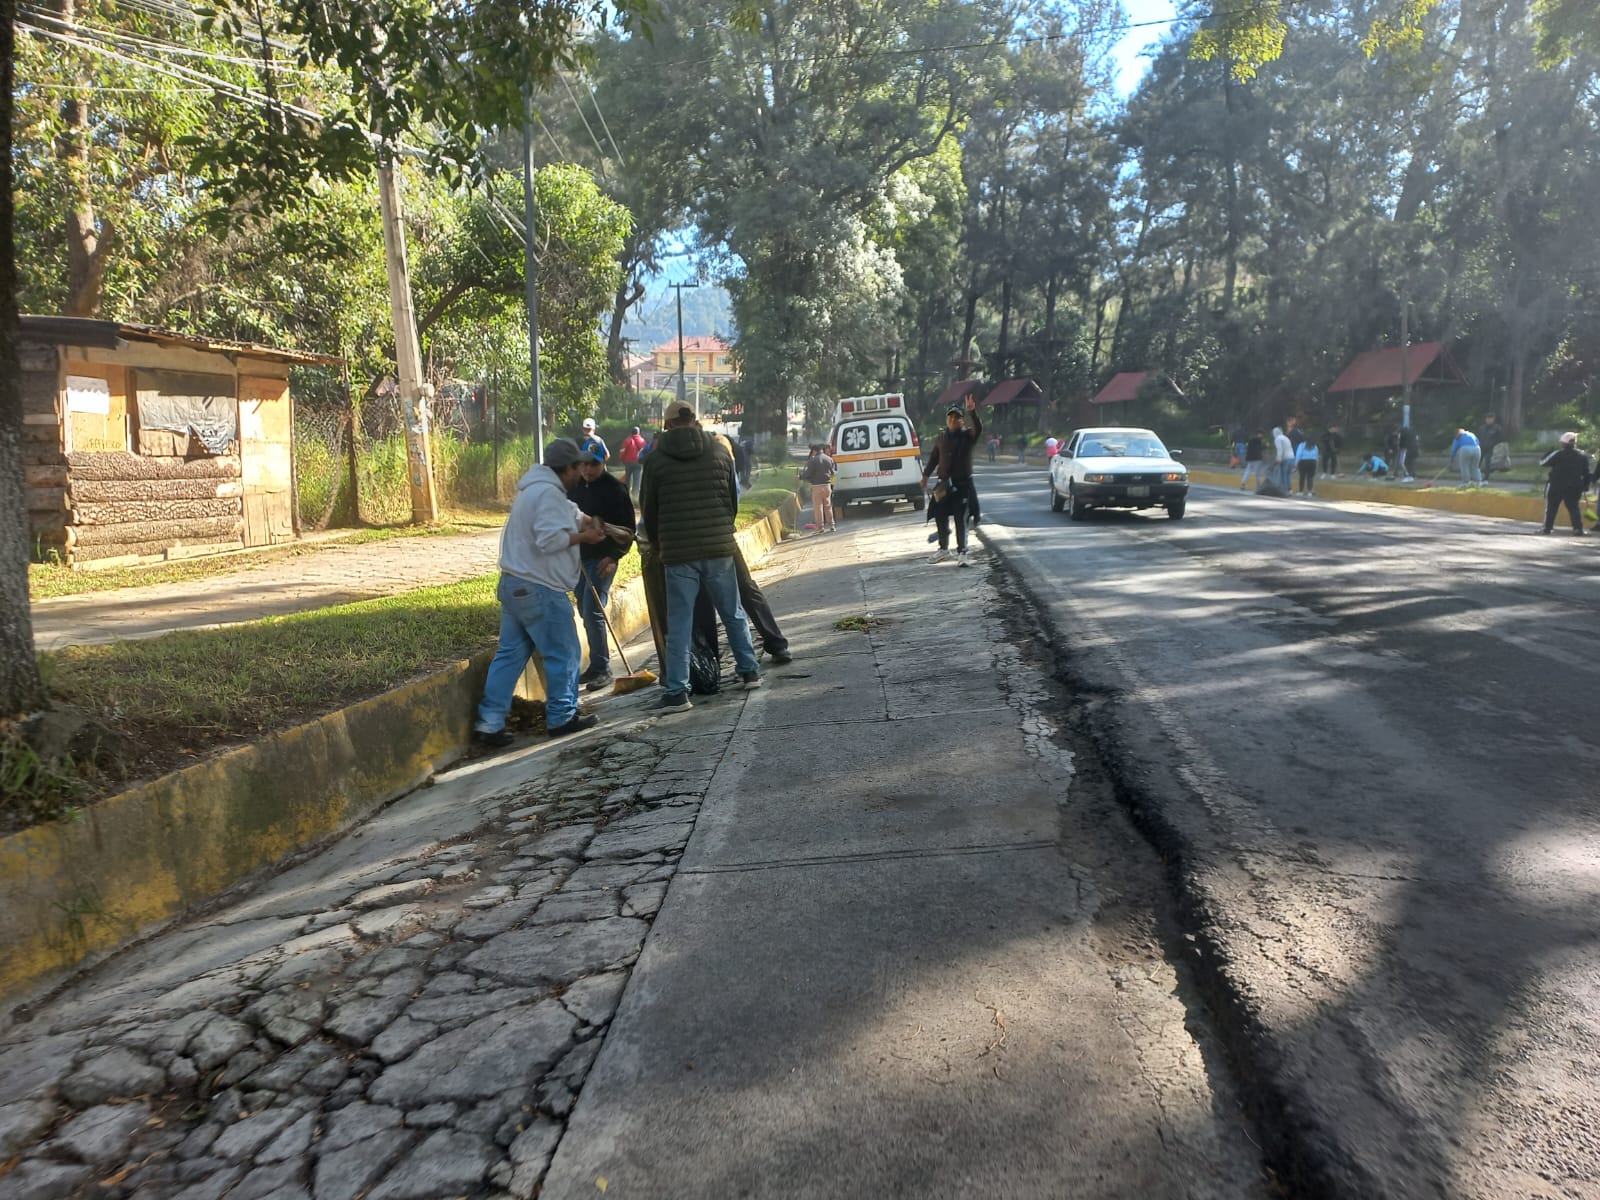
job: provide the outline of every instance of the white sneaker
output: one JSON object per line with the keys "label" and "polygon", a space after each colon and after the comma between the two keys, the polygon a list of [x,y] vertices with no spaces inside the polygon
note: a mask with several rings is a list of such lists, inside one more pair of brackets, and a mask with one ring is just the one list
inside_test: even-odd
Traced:
{"label": "white sneaker", "polygon": [[961,549],[956,552],[958,567],[968,567],[967,550]]}
{"label": "white sneaker", "polygon": [[934,553],[927,561],[931,564],[935,564],[943,562],[947,560],[951,557],[951,553],[948,549],[942,548]]}

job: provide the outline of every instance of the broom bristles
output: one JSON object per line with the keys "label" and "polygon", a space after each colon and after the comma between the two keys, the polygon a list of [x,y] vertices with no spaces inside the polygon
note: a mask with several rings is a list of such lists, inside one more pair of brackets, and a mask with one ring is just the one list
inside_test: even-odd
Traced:
{"label": "broom bristles", "polygon": [[625,695],[657,683],[657,677],[648,670],[641,670],[637,672],[621,676],[615,679],[612,690],[612,695]]}

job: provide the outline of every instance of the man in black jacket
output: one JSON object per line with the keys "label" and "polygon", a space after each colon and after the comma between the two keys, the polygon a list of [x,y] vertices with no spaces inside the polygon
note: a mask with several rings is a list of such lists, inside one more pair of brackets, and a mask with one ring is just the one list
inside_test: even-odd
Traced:
{"label": "man in black jacket", "polygon": [[1563,503],[1567,508],[1574,536],[1583,536],[1580,503],[1582,494],[1589,485],[1591,477],[1589,458],[1576,447],[1577,435],[1574,431],[1562,434],[1560,447],[1543,458],[1540,465],[1548,468],[1549,473],[1546,491],[1546,509],[1542,533],[1551,534],[1558,510]]}
{"label": "man in black jacket", "polygon": [[1477,435],[1481,451],[1481,471],[1485,482],[1490,479],[1494,464],[1494,452],[1496,447],[1505,441],[1505,430],[1498,422],[1496,415],[1491,413],[1485,416],[1484,422]]}
{"label": "man in black jacket", "polygon": [[666,660],[662,663],[665,689],[660,708],[664,716],[689,711],[689,672],[694,604],[702,586],[706,587],[725,628],[742,687],[748,690],[762,685],[748,621],[739,600],[734,531],[739,496],[734,463],[727,449],[698,427],[693,409],[681,405],[669,420],[667,429],[646,459],[640,491],[645,531],[664,568],[667,602]]}
{"label": "man in black jacket", "polygon": [[924,488],[929,487],[929,480],[936,475],[940,483],[929,511],[937,522],[939,549],[929,560],[934,564],[950,558],[949,543],[951,517],[955,522],[958,566],[966,567],[966,522],[972,478],[973,449],[982,431],[975,398],[970,395],[966,399],[966,409],[953,405],[946,412],[947,427],[934,442],[922,480]]}
{"label": "man in black jacket", "polygon": [[578,682],[591,692],[611,684],[613,677],[609,669],[610,652],[604,610],[618,564],[631,547],[635,517],[634,508],[625,485],[607,470],[599,452],[584,451],[579,459],[579,479],[568,491],[568,498],[586,515],[594,516],[609,525],[630,531],[627,539],[610,533],[605,541],[581,546],[582,577],[577,594],[579,611],[585,626],[589,650],[589,666]]}

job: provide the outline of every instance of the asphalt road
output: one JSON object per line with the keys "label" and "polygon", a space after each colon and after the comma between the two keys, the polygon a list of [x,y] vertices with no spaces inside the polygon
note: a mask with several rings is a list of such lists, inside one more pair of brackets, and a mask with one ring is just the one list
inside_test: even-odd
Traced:
{"label": "asphalt road", "polygon": [[1293,1194],[1356,1197],[1600,1197],[1600,823],[1594,707],[1600,696],[1600,537],[1540,536],[1536,526],[1408,509],[1287,500],[1196,488],[1183,522],[1159,512],[1098,514],[1078,524],[1049,511],[1044,471],[980,467],[985,538],[1041,609],[1074,704],[1126,804],[1166,858],[1211,1018],[1229,1046],[1258,1122]]}

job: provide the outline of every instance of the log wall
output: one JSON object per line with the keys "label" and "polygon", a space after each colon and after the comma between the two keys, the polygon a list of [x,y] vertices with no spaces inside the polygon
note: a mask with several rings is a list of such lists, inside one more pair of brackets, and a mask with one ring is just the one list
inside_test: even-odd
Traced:
{"label": "log wall", "polygon": [[241,548],[244,544],[243,498],[239,459],[224,457],[191,459],[152,457],[115,450],[60,454],[61,465],[39,464],[29,469],[27,492],[35,536],[43,553],[53,552],[72,565],[103,565]]}

